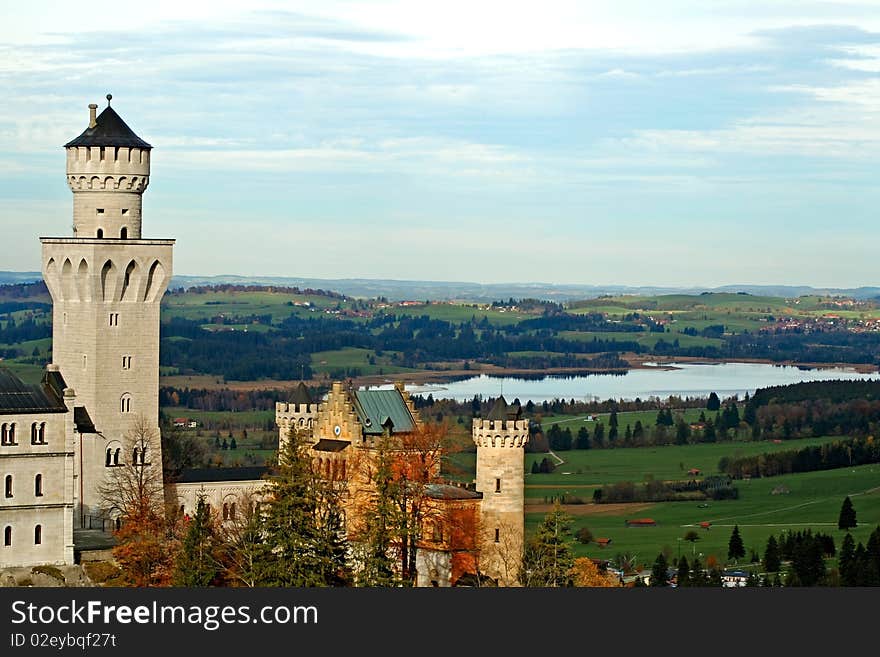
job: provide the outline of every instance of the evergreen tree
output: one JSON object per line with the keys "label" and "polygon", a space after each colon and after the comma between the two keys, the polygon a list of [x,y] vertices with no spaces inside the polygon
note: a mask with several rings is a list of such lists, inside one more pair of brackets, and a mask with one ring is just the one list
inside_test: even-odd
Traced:
{"label": "evergreen tree", "polygon": [[723,574],[720,568],[716,566],[717,567],[712,568],[709,573],[707,585],[714,587],[723,587]]}
{"label": "evergreen tree", "polygon": [[609,419],[609,423],[608,442],[613,445],[617,441],[618,435],[618,419],[616,411],[612,411]]}
{"label": "evergreen tree", "polygon": [[526,544],[523,562],[523,580],[527,586],[550,587],[558,587],[567,586],[569,576],[573,563],[571,528],[572,518],[564,512],[557,500],[552,511],[547,514],[533,536]]}
{"label": "evergreen tree", "polygon": [[341,570],[340,555],[345,555],[340,524],[328,510],[339,503],[332,496],[334,488],[313,471],[306,444],[296,431],[291,431],[280,452],[277,472],[269,479],[267,501],[263,504],[262,525],[263,540],[258,569],[258,584],[264,586],[301,587],[326,586],[338,584],[343,576]]}
{"label": "evergreen tree", "polygon": [[598,423],[595,428],[594,435],[594,441],[595,447],[600,448],[604,445],[604,426],[602,423]]}
{"label": "evergreen tree", "polygon": [[629,445],[630,444],[632,443],[632,432],[631,428],[629,424],[627,424],[626,427],[624,437],[625,443]]}
{"label": "evergreen tree", "polygon": [[690,428],[688,424],[681,419],[680,418],[676,426],[676,445],[683,445],[687,443],[690,436]]}
{"label": "evergreen tree", "polygon": [[682,556],[679,560],[677,570],[677,587],[686,587],[690,586],[690,568],[686,556]]}
{"label": "evergreen tree", "polygon": [[537,460],[536,460],[532,462],[532,465],[530,470],[531,474],[537,474],[541,472],[540,467]]}
{"label": "evergreen tree", "polygon": [[732,559],[735,563],[741,558],[745,557],[745,550],[743,542],[739,532],[738,525],[735,525],[729,540],[728,553],[728,560]]}
{"label": "evergreen tree", "polygon": [[767,572],[779,572],[781,565],[781,560],[779,548],[777,541],[774,535],[771,535],[768,539],[764,555],[764,567]]}
{"label": "evergreen tree", "polygon": [[215,555],[218,545],[208,507],[203,496],[199,496],[195,515],[188,523],[180,551],[176,559],[172,582],[174,586],[187,587],[207,587],[215,580],[219,572],[219,565]]}
{"label": "evergreen tree", "polygon": [[706,409],[710,411],[718,411],[721,407],[720,399],[717,394],[713,390],[710,394],[707,401]]}
{"label": "evergreen tree", "polygon": [[844,530],[848,530],[857,526],[856,512],[853,506],[849,496],[846,496],[842,504],[839,516],[838,525],[839,529]]}
{"label": "evergreen tree", "polygon": [[590,437],[589,430],[585,427],[582,426],[578,431],[577,436],[575,443],[575,449],[590,449]]}
{"label": "evergreen tree", "polygon": [[229,445],[229,449],[233,450],[237,449],[237,443],[235,438],[233,437],[230,441]]}
{"label": "evergreen tree", "polygon": [[395,498],[397,484],[394,479],[392,455],[386,441],[382,440],[379,444],[375,461],[376,471],[373,479],[375,486],[375,494],[369,510],[365,515],[362,545],[364,552],[360,569],[356,581],[358,585],[370,587],[395,586],[401,583],[394,569],[395,559],[391,551],[394,543],[396,520]]}
{"label": "evergreen tree", "polygon": [[855,559],[855,547],[854,540],[851,534],[847,532],[842,544],[838,561],[841,586],[855,586],[857,579],[857,575]]}
{"label": "evergreen tree", "polygon": [[659,553],[653,565],[651,573],[650,586],[653,587],[665,587],[669,585],[668,580],[668,563],[663,553]]}

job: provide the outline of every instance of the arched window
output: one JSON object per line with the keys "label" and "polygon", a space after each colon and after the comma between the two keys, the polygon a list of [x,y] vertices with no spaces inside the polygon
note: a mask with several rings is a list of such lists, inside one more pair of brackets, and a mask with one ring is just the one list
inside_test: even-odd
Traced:
{"label": "arched window", "polygon": [[120,238],[123,239],[127,239],[128,234],[127,227],[122,227],[120,233]]}
{"label": "arched window", "polygon": [[346,478],[346,461],[344,458],[341,462],[341,479],[345,480]]}
{"label": "arched window", "polygon": [[237,503],[233,502],[230,504],[229,517],[230,520],[235,520],[236,516],[236,504]]}
{"label": "arched window", "polygon": [[224,521],[229,519],[229,505],[226,503],[224,503],[222,509],[222,517]]}
{"label": "arched window", "polygon": [[141,448],[140,459],[140,463],[142,464],[146,464],[146,446],[145,446]]}
{"label": "arched window", "polygon": [[116,448],[116,449],[113,455],[113,465],[117,466],[120,465],[120,460],[121,448]]}
{"label": "arched window", "polygon": [[13,479],[12,475],[6,475],[5,480],[5,498],[13,498]]}
{"label": "arched window", "polygon": [[34,529],[34,544],[39,546],[42,542],[42,525],[36,525]]}
{"label": "arched window", "polygon": [[11,546],[12,542],[12,526],[6,526],[4,530],[4,546]]}
{"label": "arched window", "polygon": [[105,465],[106,467],[110,467],[112,464],[112,452],[111,448],[107,448],[106,452]]}
{"label": "arched window", "polygon": [[43,496],[43,478],[42,474],[35,474],[34,490],[35,497],[39,497]]}
{"label": "arched window", "polygon": [[133,450],[132,457],[132,464],[138,464],[139,462],[139,450],[136,446]]}
{"label": "arched window", "polygon": [[46,437],[45,433],[46,427],[46,423],[42,422],[39,426],[38,431],[38,438],[39,444],[46,444]]}
{"label": "arched window", "polygon": [[8,424],[7,434],[7,438],[6,445],[16,445],[15,436],[15,431],[16,427],[15,423]]}
{"label": "arched window", "polygon": [[120,406],[121,410],[121,413],[131,413],[131,396],[129,393],[125,393],[121,398],[121,402]]}
{"label": "arched window", "polygon": [[31,444],[38,444],[38,426],[36,422],[33,422],[31,428]]}
{"label": "arched window", "polygon": [[103,229],[99,228],[97,230],[97,238],[99,239],[103,239],[104,235],[103,233]]}
{"label": "arched window", "polygon": [[4,445],[8,444],[8,427],[6,423],[3,423],[0,427],[0,444]]}

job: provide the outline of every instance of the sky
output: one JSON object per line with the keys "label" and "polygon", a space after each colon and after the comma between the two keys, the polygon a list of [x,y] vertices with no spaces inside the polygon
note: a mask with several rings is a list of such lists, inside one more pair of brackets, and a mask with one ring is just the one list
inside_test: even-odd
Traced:
{"label": "sky", "polygon": [[0,270],[39,271],[39,236],[70,236],[73,198],[65,183],[63,145],[88,127],[88,105],[112,93],[114,108],[138,135],[153,145],[151,181],[143,201],[144,237],[176,238],[174,269],[177,274],[406,279],[511,283],[685,286],[780,284],[849,287],[880,284],[880,220],[880,2],[876,0],[706,0],[378,1],[374,0],[153,2],[135,6],[100,0],[87,3],[0,0],[4,20],[0,24]]}

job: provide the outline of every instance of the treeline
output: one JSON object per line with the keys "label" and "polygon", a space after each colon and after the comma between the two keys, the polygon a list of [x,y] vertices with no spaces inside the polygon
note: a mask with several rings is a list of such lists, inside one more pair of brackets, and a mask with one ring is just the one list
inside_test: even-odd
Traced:
{"label": "treeline", "polygon": [[758,389],[750,399],[750,403],[746,404],[746,414],[755,414],[758,408],[772,404],[779,404],[821,399],[834,403],[858,400],[880,400],[880,381],[866,379],[850,381],[837,380],[805,382],[781,386],[774,386]]}
{"label": "treeline", "polygon": [[[7,315],[5,321],[0,320],[0,343],[10,344],[10,345],[32,340],[37,340],[53,336],[51,322],[47,317],[39,321],[32,315],[26,317],[17,321],[9,315]],[[40,306],[45,306],[48,311],[52,309],[46,304],[40,304]]]}
{"label": "treeline", "polygon": [[288,390],[274,389],[248,390],[212,389],[191,389],[187,387],[181,388],[169,386],[162,386],[159,390],[159,406],[164,407],[181,407],[195,410],[208,411],[232,411],[275,410],[275,401],[284,401],[290,394]]}
{"label": "treeline", "polygon": [[319,296],[337,299],[344,299],[345,295],[335,292],[321,289],[307,288],[300,288],[296,286],[247,285],[227,284],[215,284],[189,287],[179,287],[167,290],[166,295],[179,296],[190,293],[195,294],[217,293],[236,292],[271,292],[285,294],[313,296]]}
{"label": "treeline", "polygon": [[870,437],[858,438],[794,450],[776,452],[738,458],[722,457],[719,462],[719,470],[736,479],[747,477],[764,477],[856,466],[880,462],[880,446],[874,438]]}
{"label": "treeline", "polygon": [[710,499],[715,500],[738,499],[739,493],[730,476],[710,476],[699,480],[695,479],[683,481],[650,481],[638,484],[628,481],[624,481],[606,485],[595,490],[593,494],[593,501],[598,504],[607,503],[640,502],[686,501]]}

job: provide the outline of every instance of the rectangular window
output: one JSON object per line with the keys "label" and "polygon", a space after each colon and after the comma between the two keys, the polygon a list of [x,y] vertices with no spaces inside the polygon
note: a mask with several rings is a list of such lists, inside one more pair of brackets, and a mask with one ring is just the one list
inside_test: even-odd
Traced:
{"label": "rectangular window", "polygon": [[103,208],[97,208],[96,210],[96,214],[101,215],[105,212]]}
{"label": "rectangular window", "polygon": [[494,542],[499,544],[500,540],[500,529],[496,527],[495,531]]}
{"label": "rectangular window", "polygon": [[120,213],[124,216],[128,215],[129,211],[127,208],[123,208]]}
{"label": "rectangular window", "polygon": [[122,368],[123,370],[127,370],[131,369],[132,357],[133,356],[122,356]]}
{"label": "rectangular window", "polygon": [[495,482],[495,492],[500,494],[501,490],[501,479],[496,477]]}
{"label": "rectangular window", "polygon": [[119,313],[110,313],[109,318],[109,325],[114,327],[118,326],[119,318]]}

